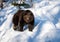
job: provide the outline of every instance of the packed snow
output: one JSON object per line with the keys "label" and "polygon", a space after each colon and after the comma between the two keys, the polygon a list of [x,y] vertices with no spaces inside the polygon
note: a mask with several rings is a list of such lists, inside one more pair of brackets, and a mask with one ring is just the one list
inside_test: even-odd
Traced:
{"label": "packed snow", "polygon": [[58,0],[52,0],[54,1],[50,0],[41,0],[43,1],[39,0],[41,1],[38,0],[36,1],[34,1],[33,7],[29,8],[27,8],[27,9],[22,7],[24,11],[25,10],[31,10],[33,12],[35,19],[35,26],[32,32],[27,29],[22,32],[18,31],[14,31],[13,28],[12,20],[13,16],[19,9],[17,7],[10,4],[11,5],[7,5],[9,6],[1,10],[0,11],[0,42],[60,42],[60,1]]}

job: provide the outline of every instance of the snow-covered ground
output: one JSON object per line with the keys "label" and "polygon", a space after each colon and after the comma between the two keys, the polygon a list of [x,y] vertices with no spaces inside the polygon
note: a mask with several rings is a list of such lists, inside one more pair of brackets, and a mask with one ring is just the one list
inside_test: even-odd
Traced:
{"label": "snow-covered ground", "polygon": [[26,10],[31,10],[33,13],[35,17],[35,26],[33,32],[28,31],[28,29],[24,30],[23,32],[15,31],[13,29],[12,19],[13,15],[17,12],[18,8],[11,5],[10,5],[2,10],[0,12],[0,42],[60,42],[60,0],[55,0],[51,1],[53,0],[48,1],[50,0],[45,0],[41,1],[37,0],[39,1],[34,1],[33,7],[31,8],[23,9]]}

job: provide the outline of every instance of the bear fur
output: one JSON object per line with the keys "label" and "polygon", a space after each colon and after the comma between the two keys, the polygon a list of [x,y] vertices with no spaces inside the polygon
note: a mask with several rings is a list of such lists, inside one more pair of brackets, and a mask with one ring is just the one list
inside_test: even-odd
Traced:
{"label": "bear fur", "polygon": [[13,28],[14,30],[23,31],[23,29],[24,25],[28,25],[29,31],[32,31],[34,27],[34,17],[33,13],[29,10],[18,10],[18,12],[14,14],[12,21],[13,25]]}

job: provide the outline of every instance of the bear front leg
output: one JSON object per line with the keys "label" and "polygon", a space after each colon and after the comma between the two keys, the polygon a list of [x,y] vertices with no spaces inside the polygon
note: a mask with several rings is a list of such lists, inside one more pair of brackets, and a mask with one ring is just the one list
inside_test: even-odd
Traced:
{"label": "bear front leg", "polygon": [[17,26],[15,24],[13,27],[14,30],[17,30]]}
{"label": "bear front leg", "polygon": [[33,31],[34,25],[30,24],[28,25],[29,31]]}
{"label": "bear front leg", "polygon": [[23,25],[21,24],[19,28],[19,31],[23,31]]}

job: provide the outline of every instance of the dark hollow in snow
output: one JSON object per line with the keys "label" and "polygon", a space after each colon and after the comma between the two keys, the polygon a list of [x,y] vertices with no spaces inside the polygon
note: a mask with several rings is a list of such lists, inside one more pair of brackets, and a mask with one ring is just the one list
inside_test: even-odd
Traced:
{"label": "dark hollow in snow", "polygon": [[23,27],[26,25],[28,25],[29,31],[33,31],[34,25],[34,17],[33,13],[29,10],[18,10],[17,13],[14,14],[12,21],[13,25],[13,29],[19,31],[23,31]]}

